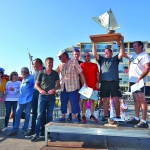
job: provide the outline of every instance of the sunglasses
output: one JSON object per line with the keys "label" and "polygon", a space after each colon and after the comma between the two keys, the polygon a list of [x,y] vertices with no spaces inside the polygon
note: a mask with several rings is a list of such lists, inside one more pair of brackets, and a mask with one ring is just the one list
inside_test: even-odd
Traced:
{"label": "sunglasses", "polygon": [[84,58],[89,57],[91,56],[89,55],[85,55]]}
{"label": "sunglasses", "polygon": [[18,74],[14,74],[12,75],[18,76]]}

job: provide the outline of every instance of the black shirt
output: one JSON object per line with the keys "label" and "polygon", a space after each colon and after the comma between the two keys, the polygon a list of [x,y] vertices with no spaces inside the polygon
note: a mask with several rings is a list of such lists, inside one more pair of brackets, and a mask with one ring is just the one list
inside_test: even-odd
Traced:
{"label": "black shirt", "polygon": [[50,90],[55,88],[56,81],[60,80],[59,79],[59,76],[57,72],[53,70],[52,71],[49,75],[44,72],[44,71],[39,73],[37,79],[37,80],[40,84],[39,83],[40,88],[46,92],[46,93]]}
{"label": "black shirt", "polygon": [[118,59],[118,55],[115,56],[110,58],[106,58],[99,55],[99,59],[98,62],[100,66],[100,79],[101,81],[105,81],[110,80],[119,81],[118,65],[119,65],[120,60]]}

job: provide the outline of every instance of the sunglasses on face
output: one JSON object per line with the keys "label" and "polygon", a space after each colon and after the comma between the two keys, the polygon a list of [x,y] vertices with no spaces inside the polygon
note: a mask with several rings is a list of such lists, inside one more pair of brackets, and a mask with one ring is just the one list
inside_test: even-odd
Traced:
{"label": "sunglasses on face", "polygon": [[89,57],[91,56],[89,55],[85,55],[84,58]]}
{"label": "sunglasses on face", "polygon": [[14,74],[12,75],[18,76],[18,74]]}

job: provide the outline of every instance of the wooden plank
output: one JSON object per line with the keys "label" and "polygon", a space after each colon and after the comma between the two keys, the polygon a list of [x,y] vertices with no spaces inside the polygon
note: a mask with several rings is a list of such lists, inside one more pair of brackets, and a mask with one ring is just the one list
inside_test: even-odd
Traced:
{"label": "wooden plank", "polygon": [[93,41],[97,43],[98,42],[106,42],[115,41],[119,41],[119,40],[121,36],[121,34],[119,33],[113,33],[111,34],[106,34],[92,35],[90,37],[91,41]]}

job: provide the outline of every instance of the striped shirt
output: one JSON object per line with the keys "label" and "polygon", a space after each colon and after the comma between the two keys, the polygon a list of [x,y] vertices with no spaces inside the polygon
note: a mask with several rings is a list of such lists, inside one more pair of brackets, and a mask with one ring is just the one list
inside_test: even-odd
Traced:
{"label": "striped shirt", "polygon": [[[14,82],[10,81],[8,81],[6,85],[6,96],[5,101],[18,101],[20,94],[20,88],[21,82],[19,81]],[[14,88],[14,91],[10,91],[9,89],[10,87]]]}
{"label": "striped shirt", "polygon": [[75,90],[80,88],[79,81],[79,75],[82,71],[82,70],[77,61],[78,60],[72,59],[71,59],[66,63],[61,63],[58,68],[61,73],[62,79],[62,84],[61,88],[62,92],[64,89],[64,85],[65,87],[67,92],[70,92],[75,91]]}

